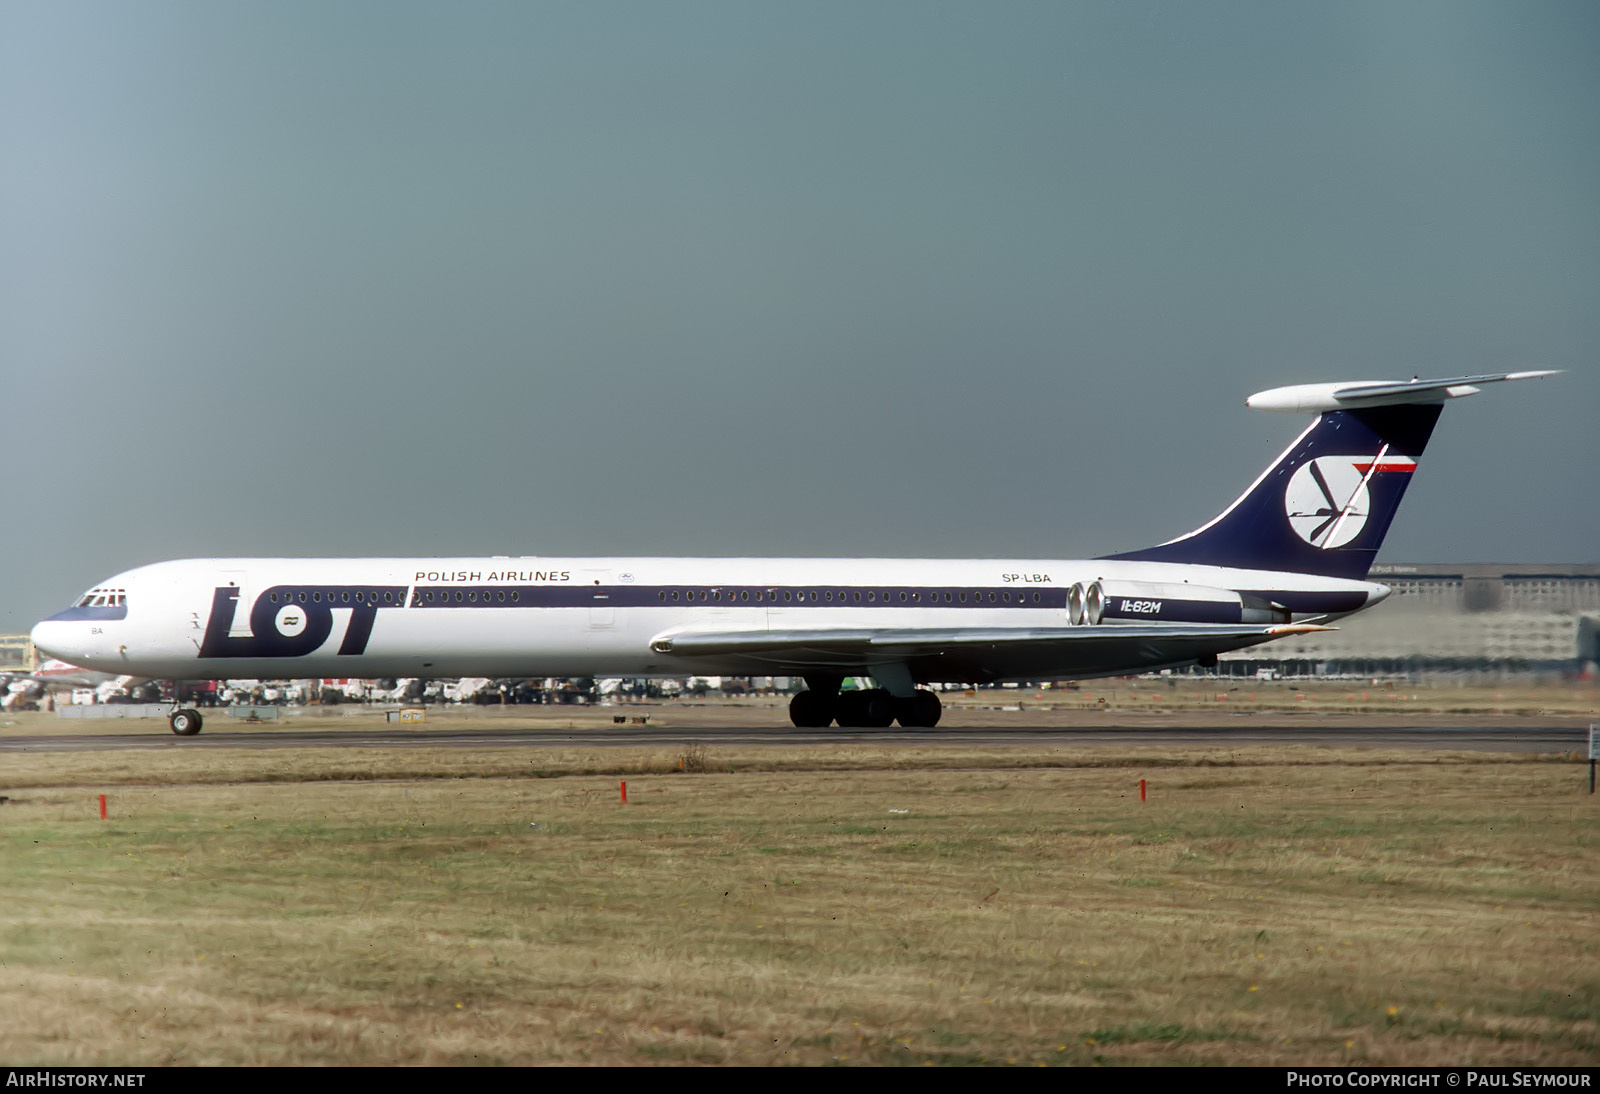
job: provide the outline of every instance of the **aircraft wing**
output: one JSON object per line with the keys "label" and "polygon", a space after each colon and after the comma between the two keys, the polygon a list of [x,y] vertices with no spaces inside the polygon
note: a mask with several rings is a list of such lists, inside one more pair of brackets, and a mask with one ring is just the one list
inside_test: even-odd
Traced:
{"label": "aircraft wing", "polygon": [[875,665],[904,664],[921,681],[985,681],[1013,679],[1060,679],[1116,673],[1134,673],[1246,647],[1287,636],[1336,629],[1312,624],[1134,624],[1035,628],[884,629],[871,628],[709,632],[693,631],[659,635],[650,645],[654,652],[685,660],[687,669],[697,662],[714,662],[729,673],[792,674],[833,669],[868,671]]}

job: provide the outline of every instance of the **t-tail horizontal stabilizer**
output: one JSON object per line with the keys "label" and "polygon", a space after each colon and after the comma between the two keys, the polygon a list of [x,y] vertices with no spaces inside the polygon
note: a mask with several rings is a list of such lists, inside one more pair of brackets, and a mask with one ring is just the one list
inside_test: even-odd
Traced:
{"label": "t-tail horizontal stabilizer", "polygon": [[1446,400],[1474,394],[1485,384],[1555,375],[1555,371],[1532,371],[1404,382],[1362,381],[1290,386],[1253,394],[1245,403],[1253,409],[1318,412],[1317,420],[1224,512],[1194,532],[1149,549],[1107,556],[1115,560],[1152,561],[1303,573],[1358,579],[1366,577]]}
{"label": "t-tail horizontal stabilizer", "polygon": [[1540,370],[1425,380],[1415,379],[1403,382],[1385,381],[1359,381],[1288,386],[1258,393],[1246,399],[1246,405],[1252,409],[1276,411],[1313,412],[1381,406],[1436,404],[1478,393],[1485,384],[1558,375],[1561,370]]}

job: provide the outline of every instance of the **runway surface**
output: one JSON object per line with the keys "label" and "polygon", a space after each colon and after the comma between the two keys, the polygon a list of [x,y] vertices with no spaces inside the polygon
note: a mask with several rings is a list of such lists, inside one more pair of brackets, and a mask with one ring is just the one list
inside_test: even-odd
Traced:
{"label": "runway surface", "polygon": [[505,727],[474,729],[237,729],[180,739],[152,723],[149,733],[19,735],[0,737],[0,752],[56,752],[166,749],[651,747],[703,744],[709,746],[926,745],[1064,747],[1128,747],[1209,748],[1224,746],[1294,745],[1322,747],[1410,748],[1435,750],[1587,754],[1587,729],[1582,726],[1536,726],[1492,725],[1460,726],[1211,725],[1094,727],[959,727],[907,730],[805,730],[788,727],[676,727],[612,726],[580,729]]}

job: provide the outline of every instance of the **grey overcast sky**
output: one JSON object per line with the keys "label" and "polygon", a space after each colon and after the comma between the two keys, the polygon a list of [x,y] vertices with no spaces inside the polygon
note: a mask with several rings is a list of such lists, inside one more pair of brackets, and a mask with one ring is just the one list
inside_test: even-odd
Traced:
{"label": "grey overcast sky", "polygon": [[1595,561],[1600,536],[1595,484],[1600,341],[1600,4],[1545,2],[818,2],[0,1],[0,399],[7,502],[0,545],[0,631],[21,631],[101,578],[142,562],[197,555],[668,554],[1081,557],[1170,539],[1219,512],[1302,426],[1294,417],[1245,411],[1249,392],[1289,383],[1565,367],[1568,376],[1494,390],[1449,408],[1380,558],[1390,560]]}

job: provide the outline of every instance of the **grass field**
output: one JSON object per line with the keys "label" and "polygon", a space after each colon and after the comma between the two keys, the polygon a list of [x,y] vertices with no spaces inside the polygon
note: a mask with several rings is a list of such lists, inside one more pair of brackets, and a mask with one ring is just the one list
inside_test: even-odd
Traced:
{"label": "grass field", "polygon": [[301,1064],[913,1064],[1012,1063],[1595,1064],[1600,1057],[1600,865],[1586,766],[1569,758],[1292,748],[1192,751],[861,747],[775,750],[321,750],[12,754],[0,783],[0,1060],[12,1065]]}

